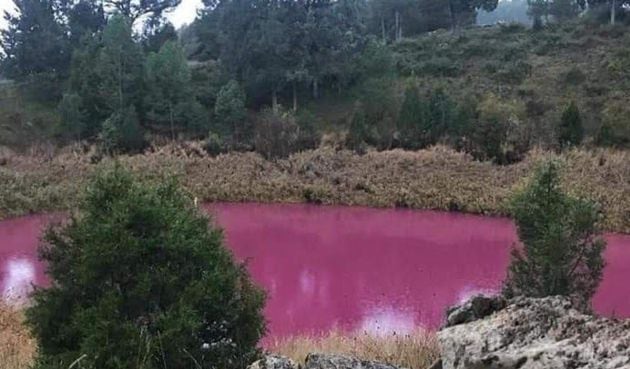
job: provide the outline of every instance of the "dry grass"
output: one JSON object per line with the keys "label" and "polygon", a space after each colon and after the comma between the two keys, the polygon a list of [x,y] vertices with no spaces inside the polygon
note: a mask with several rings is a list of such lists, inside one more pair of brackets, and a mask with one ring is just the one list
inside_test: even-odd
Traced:
{"label": "dry grass", "polygon": [[[379,207],[402,207],[450,210],[484,214],[504,214],[506,197],[528,177],[539,161],[554,158],[565,163],[565,187],[574,194],[590,197],[601,204],[604,214],[603,225],[606,230],[630,233],[630,151],[576,149],[559,155],[552,152],[533,150],[523,162],[509,166],[498,166],[491,163],[474,161],[466,155],[441,146],[415,152],[398,150],[373,152],[360,156],[348,151],[326,147],[293,155],[283,160],[269,161],[254,153],[230,153],[213,158],[206,155],[200,144],[192,142],[155,148],[141,155],[117,157],[118,161],[145,178],[158,178],[175,175],[179,177],[186,188],[203,201],[308,202]],[[97,164],[91,163],[89,153],[68,150],[52,155],[12,155],[0,169],[0,218],[35,212],[67,209],[76,205],[76,195],[91,173],[100,167],[112,165],[113,159],[105,159]]]}
{"label": "dry grass", "polygon": [[289,357],[299,363],[303,363],[307,355],[313,352],[338,354],[352,356],[364,360],[372,360],[386,363],[400,367],[414,369],[422,369],[427,368],[440,357],[437,340],[435,334],[422,330],[405,335],[374,336],[363,333],[349,335],[335,330],[324,336],[318,337],[295,337],[276,342],[269,347],[269,351]]}
{"label": "dry grass", "polygon": [[36,351],[36,341],[30,334],[23,324],[23,313],[19,310],[8,306],[0,302],[0,369],[22,369],[29,368],[33,361]]}

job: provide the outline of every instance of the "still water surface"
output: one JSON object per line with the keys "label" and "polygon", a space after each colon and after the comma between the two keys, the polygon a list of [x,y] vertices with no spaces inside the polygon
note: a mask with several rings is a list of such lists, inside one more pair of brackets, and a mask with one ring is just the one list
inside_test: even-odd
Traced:
{"label": "still water surface", "polygon": [[[476,293],[490,293],[496,291],[504,277],[510,250],[515,241],[515,230],[510,220],[442,212],[299,205],[229,204],[211,204],[204,207],[224,229],[227,242],[239,260],[246,261],[254,279],[269,292],[266,314],[269,321],[269,335],[276,338],[296,334],[315,334],[334,328],[365,331],[375,334],[404,333],[420,326],[434,329],[441,323],[445,307]],[[58,215],[39,215],[0,221],[0,293],[6,298],[16,299],[27,294],[32,283],[41,284],[46,283],[43,267],[36,259],[36,248],[41,229]],[[605,255],[608,262],[600,289],[594,300],[595,310],[609,316],[630,317],[630,235],[606,235],[609,245]]]}

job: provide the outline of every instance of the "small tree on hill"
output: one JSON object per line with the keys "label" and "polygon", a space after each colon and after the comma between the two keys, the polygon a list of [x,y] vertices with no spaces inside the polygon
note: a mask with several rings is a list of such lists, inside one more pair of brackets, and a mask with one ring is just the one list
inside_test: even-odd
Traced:
{"label": "small tree on hill", "polygon": [[570,196],[561,190],[558,164],[549,162],[538,169],[533,180],[523,191],[516,194],[512,199],[510,209],[516,224],[518,236],[523,244],[523,249],[515,248],[512,253],[512,259],[504,286],[504,293],[509,297],[516,295],[539,297],[558,295],[571,296],[582,308],[587,308],[594,293],[601,279],[604,265],[602,254],[606,244],[600,236],[600,231],[597,224],[599,215],[596,206],[590,201]]}
{"label": "small tree on hill", "polygon": [[583,138],[584,133],[580,113],[576,104],[573,100],[566,108],[562,114],[559,128],[558,137],[559,143],[561,147],[566,147],[580,144]]}
{"label": "small tree on hill", "polygon": [[234,139],[241,139],[244,132],[242,132],[246,118],[245,97],[245,93],[239,85],[237,81],[232,80],[222,87],[218,93],[214,109],[215,117],[220,126],[220,131],[225,134],[230,134],[234,136]]}
{"label": "small tree on hill", "polygon": [[258,353],[256,346],[264,331],[262,311],[265,295],[252,283],[243,266],[236,263],[231,254],[224,246],[221,232],[209,226],[207,217],[201,214],[190,198],[171,181],[157,185],[147,185],[134,180],[127,172],[117,168],[97,176],[88,187],[78,213],[66,224],[46,231],[40,254],[52,283],[48,288],[35,289],[32,306],[27,311],[28,322],[38,340],[39,357],[34,367],[40,369],[67,369],[79,358],[81,368],[118,369],[123,368],[160,369],[164,368],[229,369],[244,368]]}
{"label": "small tree on hill", "polygon": [[418,88],[415,84],[410,84],[405,91],[405,93],[398,117],[397,126],[400,137],[401,146],[406,149],[417,149],[422,147],[424,143],[422,139],[423,128],[426,124],[427,116],[427,108],[425,103],[421,100]]}

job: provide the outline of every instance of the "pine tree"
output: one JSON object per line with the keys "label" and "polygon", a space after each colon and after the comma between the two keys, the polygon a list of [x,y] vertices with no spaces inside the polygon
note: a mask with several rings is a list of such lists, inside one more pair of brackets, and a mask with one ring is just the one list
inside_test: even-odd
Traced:
{"label": "pine tree", "polygon": [[570,296],[582,307],[588,307],[591,299],[602,277],[604,262],[602,254],[606,244],[602,238],[598,223],[599,216],[597,208],[592,202],[565,194],[560,187],[560,170],[557,163],[549,162],[538,168],[534,178],[524,190],[516,194],[511,200],[510,211],[517,227],[517,232],[523,248],[514,248],[504,291],[508,296],[520,295],[539,297],[558,295]]}
{"label": "pine tree", "polygon": [[100,82],[99,91],[102,101],[110,113],[126,109],[129,105],[139,106],[141,102],[144,58],[140,46],[133,40],[130,21],[121,15],[117,15],[109,19],[108,23],[103,32],[102,45],[96,65],[96,69]]}
{"label": "pine tree", "polygon": [[221,88],[217,96],[214,111],[215,118],[219,126],[217,130],[225,135],[231,135],[236,139],[242,138],[246,116],[245,101],[245,95],[239,84],[235,80],[231,80]]}
{"label": "pine tree", "polygon": [[172,181],[165,181],[157,185],[142,183],[120,167],[100,173],[89,183],[77,213],[67,222],[46,232],[39,252],[52,282],[47,288],[37,288],[27,314],[29,324],[38,341],[38,356],[35,369],[68,369],[80,358],[80,367],[106,369],[134,368],[141,369],[186,368],[209,369],[213,368],[240,369],[252,362],[258,354],[257,343],[264,333],[263,292],[252,283],[244,267],[236,262],[224,244],[221,231],[211,226],[207,218],[194,206],[191,198]]}
{"label": "pine tree", "polygon": [[577,105],[573,100],[566,108],[562,114],[558,135],[559,143],[561,147],[566,147],[580,144],[583,138],[584,133],[580,113]]}
{"label": "pine tree", "polygon": [[195,119],[203,119],[203,117],[198,118],[194,116],[198,114],[204,116],[203,112],[192,115],[188,114],[192,110],[201,108],[194,105],[199,105],[195,98],[191,86],[191,74],[182,48],[177,42],[169,41],[164,44],[157,53],[151,53],[146,60],[145,74],[146,94],[144,100],[149,121],[158,125],[169,127],[171,137],[174,141],[177,131],[194,127],[199,124]]}
{"label": "pine tree", "polygon": [[398,117],[397,126],[400,136],[401,146],[406,149],[417,149],[422,147],[424,143],[422,139],[423,127],[425,126],[427,117],[427,109],[424,102],[420,99],[420,92],[414,82],[407,87]]}

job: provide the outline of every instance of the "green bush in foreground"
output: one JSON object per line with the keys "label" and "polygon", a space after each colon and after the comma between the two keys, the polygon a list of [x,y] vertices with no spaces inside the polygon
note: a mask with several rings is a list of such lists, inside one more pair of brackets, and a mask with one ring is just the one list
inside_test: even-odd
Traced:
{"label": "green bush in foreground", "polygon": [[538,169],[533,181],[521,192],[515,195],[511,204],[511,212],[516,224],[518,235],[523,244],[522,250],[515,247],[512,253],[512,260],[504,287],[504,293],[509,297],[516,295],[539,297],[558,295],[571,296],[582,308],[588,308],[602,276],[604,261],[602,256],[606,243],[600,236],[597,208],[592,202],[568,195],[561,191],[558,165],[553,162],[549,162]]}
{"label": "green bush in foreground", "polygon": [[265,296],[250,280],[243,266],[234,262],[231,254],[223,245],[221,231],[208,227],[208,219],[192,205],[192,201],[171,182],[153,186],[137,182],[126,172],[118,168],[98,175],[89,185],[78,214],[65,225],[49,229],[40,248],[40,257],[48,266],[47,272],[52,282],[50,287],[35,290],[33,304],[27,311],[28,322],[38,340],[39,354],[35,368],[67,369],[77,359],[81,368],[107,369],[132,368],[150,369],[165,368],[243,368],[258,354],[256,346],[264,331],[264,322],[261,311]]}

